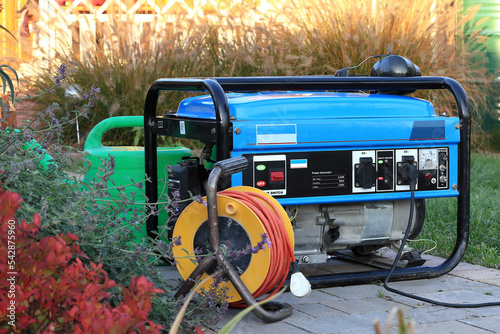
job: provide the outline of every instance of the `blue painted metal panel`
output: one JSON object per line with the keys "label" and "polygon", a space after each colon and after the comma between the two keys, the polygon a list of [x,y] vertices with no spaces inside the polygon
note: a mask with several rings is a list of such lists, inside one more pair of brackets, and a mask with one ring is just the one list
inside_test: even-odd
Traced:
{"label": "blue painted metal panel", "polygon": [[[233,93],[227,94],[229,109],[233,126],[233,137],[232,157],[248,154],[284,154],[294,152],[312,152],[356,150],[389,150],[407,148],[449,148],[449,188],[429,191],[420,191],[416,192],[416,198],[449,197],[458,195],[458,191],[453,189],[452,185],[457,184],[458,155],[457,146],[460,141],[460,132],[455,125],[460,123],[458,118],[436,116],[432,104],[427,101],[405,96],[377,94],[318,92],[261,92],[257,93]],[[409,199],[410,191],[391,191],[393,192],[362,193],[350,195],[289,198],[276,198],[283,205],[296,205]],[[177,112],[177,116],[208,119],[215,119],[213,102],[210,96],[187,98],[182,101]],[[232,186],[243,185],[242,173],[232,175]]]}
{"label": "blue painted metal panel", "polygon": [[[350,118],[363,118],[367,117],[378,118],[392,117],[403,118],[410,117],[414,118],[423,117],[429,117],[434,115],[433,105],[427,101],[405,96],[386,95],[382,94],[342,93],[326,92],[321,93],[315,92],[281,92],[264,93],[227,93],[230,115],[240,121],[253,120],[276,119],[282,120],[291,119],[301,119]],[[178,116],[198,118],[215,119],[215,114],[212,100],[209,95],[184,99],[180,104],[177,112]]]}
{"label": "blue painted metal panel", "polygon": [[[412,119],[392,118],[388,117],[383,120],[376,118],[344,119],[312,119],[308,120],[298,119],[293,120],[289,119],[283,121],[289,125],[296,125],[296,142],[291,143],[280,141],[278,136],[275,143],[259,141],[257,127],[264,124],[258,121],[241,122],[237,120],[233,123],[235,128],[239,128],[239,133],[233,136],[233,151],[257,150],[261,151],[274,150],[278,147],[282,150],[305,148],[335,147],[342,148],[392,146],[412,147],[451,144],[457,144],[460,140],[460,131],[454,127],[459,123],[458,118],[439,118],[442,125],[437,133],[441,137],[420,138],[412,137],[416,121]],[[431,128],[428,132],[435,130],[435,120],[438,116],[428,117]],[[278,120],[266,124],[271,128],[276,125],[283,124]],[[420,134],[425,135],[424,130],[420,129]],[[279,127],[276,127],[276,134],[278,135]],[[420,126],[423,121],[419,121]]]}

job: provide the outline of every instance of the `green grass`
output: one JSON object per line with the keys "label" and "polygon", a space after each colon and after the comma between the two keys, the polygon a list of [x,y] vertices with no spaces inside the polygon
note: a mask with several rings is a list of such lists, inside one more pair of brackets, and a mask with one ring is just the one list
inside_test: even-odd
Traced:
{"label": "green grass", "polygon": [[[463,261],[469,263],[493,268],[500,269],[500,154],[473,154],[471,161],[471,193],[470,216],[470,234],[469,243]],[[429,253],[438,256],[448,257],[455,245],[456,235],[456,198],[451,198],[427,200],[426,222],[419,237],[433,240],[437,242],[437,248]],[[428,243],[412,245],[422,250],[432,248],[434,244]]]}

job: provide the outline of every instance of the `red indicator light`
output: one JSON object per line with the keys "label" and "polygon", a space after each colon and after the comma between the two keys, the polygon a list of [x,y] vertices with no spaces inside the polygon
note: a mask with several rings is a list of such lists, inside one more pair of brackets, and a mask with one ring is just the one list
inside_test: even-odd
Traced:
{"label": "red indicator light", "polygon": [[282,171],[272,171],[274,172],[270,172],[270,181],[273,182],[279,182],[284,181],[284,172]]}
{"label": "red indicator light", "polygon": [[425,176],[426,179],[429,180],[430,180],[432,176],[431,175],[430,173],[426,173]]}
{"label": "red indicator light", "polygon": [[378,178],[379,181],[383,181],[385,179],[381,176],[379,177]]}
{"label": "red indicator light", "polygon": [[264,181],[259,181],[255,184],[259,187],[264,187],[266,184],[266,182]]}

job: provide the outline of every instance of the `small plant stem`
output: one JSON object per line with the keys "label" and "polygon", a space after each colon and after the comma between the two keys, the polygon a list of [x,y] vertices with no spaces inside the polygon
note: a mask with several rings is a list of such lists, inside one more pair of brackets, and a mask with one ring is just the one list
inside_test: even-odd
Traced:
{"label": "small plant stem", "polygon": [[[79,245],[84,246],[94,247],[103,248],[108,248],[118,250],[122,252],[130,254],[134,254],[135,252],[136,251],[127,250],[117,247],[107,245],[103,244],[87,243],[82,243]],[[159,257],[160,255],[156,253],[145,252],[147,253],[142,253],[142,254],[150,256],[154,256]]]}
{"label": "small plant stem", "polygon": [[192,289],[185,300],[183,305],[179,312],[178,313],[170,329],[169,334],[177,334],[179,328],[183,317],[186,312],[187,308],[189,305],[189,303],[194,296],[198,289],[208,281],[222,272],[218,271],[209,276],[200,282],[197,286]]}
{"label": "small plant stem", "polygon": [[[161,205],[166,204],[170,204],[171,202],[166,201],[151,203],[145,203],[131,202],[124,200],[114,200],[100,199],[96,198],[95,201],[103,202],[116,203],[130,203],[131,205],[150,206]],[[191,200],[190,198],[188,199],[181,200],[175,201],[178,203],[186,202]]]}
{"label": "small plant stem", "polygon": [[109,187],[104,190],[110,191],[109,190],[119,189],[123,189],[129,187],[134,186],[139,183],[142,183],[147,181],[147,179],[144,180],[139,182],[132,183],[125,185],[121,186]]}

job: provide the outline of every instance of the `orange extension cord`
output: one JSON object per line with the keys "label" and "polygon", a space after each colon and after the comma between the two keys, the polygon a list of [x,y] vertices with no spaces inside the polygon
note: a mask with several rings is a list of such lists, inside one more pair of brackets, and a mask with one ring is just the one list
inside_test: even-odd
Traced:
{"label": "orange extension cord", "polygon": [[[292,246],[279,212],[275,205],[269,201],[266,197],[260,194],[252,192],[245,192],[229,190],[225,190],[218,194],[229,196],[240,201],[251,209],[258,217],[263,224],[271,244],[268,250],[264,251],[270,251],[270,267],[267,275],[263,283],[258,290],[253,293],[255,300],[268,292],[269,294],[266,298],[270,297],[280,290],[286,279],[290,268],[291,261],[295,262],[295,258]],[[232,307],[247,307],[243,300],[238,302],[228,304]]]}

